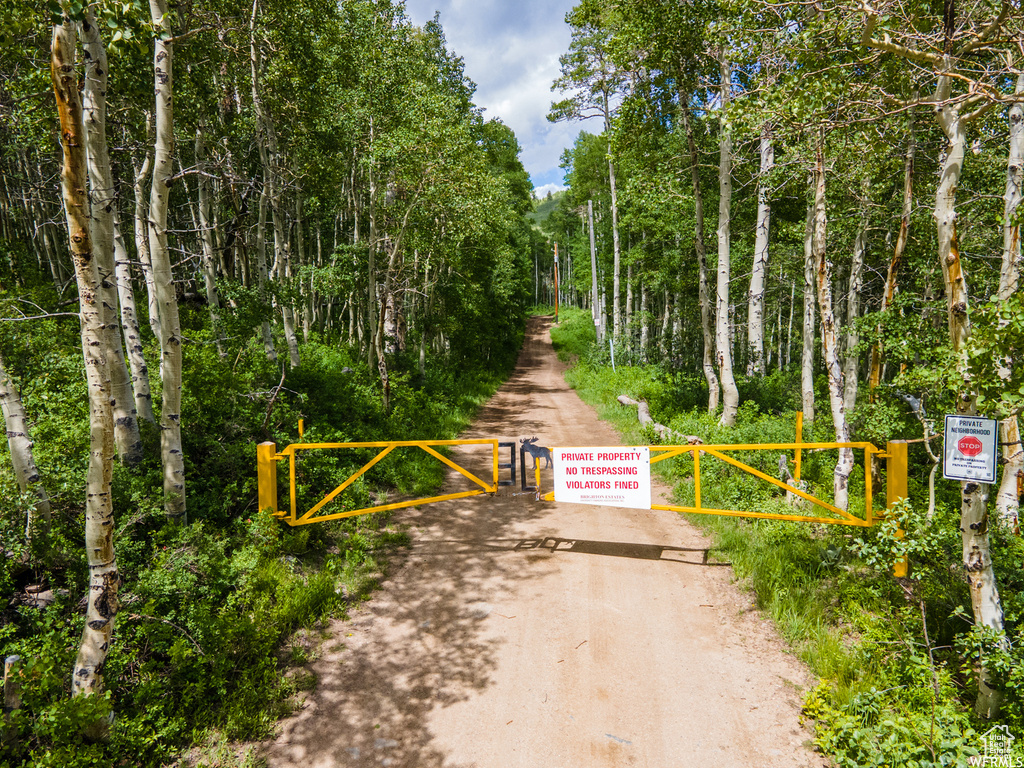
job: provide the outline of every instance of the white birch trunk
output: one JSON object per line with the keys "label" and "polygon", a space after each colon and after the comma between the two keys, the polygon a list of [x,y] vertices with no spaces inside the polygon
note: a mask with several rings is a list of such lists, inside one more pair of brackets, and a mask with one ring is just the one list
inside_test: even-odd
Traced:
{"label": "white birch trunk", "polygon": [[181,413],[182,342],[178,308],[167,238],[167,223],[170,187],[174,158],[173,111],[173,31],[169,25],[167,0],[149,0],[151,18],[157,34],[154,39],[155,136],[149,220],[149,246],[158,305],[163,391],[160,425],[165,514],[172,519],[186,520],[185,474],[181,438]]}
{"label": "white birch trunk", "polygon": [[[618,223],[617,190],[614,163],[612,159],[612,146],[609,138],[608,147],[608,161],[611,201],[612,228],[613,238],[613,342],[618,345],[622,332],[622,310],[620,302],[620,282],[621,250]],[[607,94],[605,101],[606,108],[605,127],[609,135],[611,130],[610,117],[607,111]]]}
{"label": "white birch trunk", "polygon": [[[835,431],[835,441],[841,443],[850,442],[844,399],[843,376],[839,345],[839,327],[833,310],[832,287],[832,266],[827,254],[826,190],[824,164],[824,135],[819,137],[814,174],[813,233],[813,249],[817,288],[817,296],[821,314],[821,331],[823,358],[828,378],[829,396]],[[839,449],[839,456],[834,472],[834,505],[845,512],[849,505],[849,478],[854,466],[853,450],[848,448]]]}
{"label": "white birch trunk", "polygon": [[588,199],[588,211],[592,290],[591,305],[592,315],[596,330],[597,344],[603,344],[605,330],[602,324],[602,314],[599,308],[600,300],[600,295],[598,287],[598,276],[596,260],[596,250],[593,209],[593,201]]}
{"label": "white birch trunk", "polygon": [[146,186],[152,172],[154,135],[152,115],[148,112],[146,116],[147,134],[147,145],[146,154],[141,165],[134,168],[134,193],[135,197],[134,218],[134,236],[137,254],[141,267],[147,291],[148,324],[155,338],[160,339],[159,306],[154,278],[149,246],[148,197]]}
{"label": "white birch trunk", "polygon": [[[1004,303],[1018,290],[1022,264],[1022,254],[1019,219],[1014,218],[1021,201],[1024,184],[1024,105],[1017,101],[1009,110],[1009,143],[1006,190],[1004,195],[1003,236],[1003,249],[998,299]],[[1024,472],[1024,447],[1021,443],[1018,417],[1014,415],[1001,421],[1000,426],[1003,460],[1002,476],[995,500],[996,517],[1011,527],[1019,523],[1019,498],[1017,494],[1018,474]],[[1018,75],[1015,91],[1018,96],[1024,93],[1024,73]],[[1008,364],[1021,364],[1018,360]]]}
{"label": "white birch trunk", "polygon": [[[956,192],[961,174],[966,140],[966,125],[956,105],[947,103],[937,111],[938,122],[947,140],[935,205],[938,239],[938,253],[946,288],[949,332],[962,380],[963,391],[957,401],[957,410],[961,415],[976,416],[976,403],[964,356],[964,346],[971,332],[967,286],[956,235]],[[971,482],[961,482],[961,523],[964,566],[971,596],[975,623],[1002,633],[1004,628],[1002,607],[992,565],[988,527],[988,485]],[[993,678],[989,668],[981,665],[976,713],[985,720],[995,717],[1001,707],[1002,693],[993,686]],[[941,104],[947,101],[953,78],[942,74],[936,89],[935,102]]]}
{"label": "white birch trunk", "polygon": [[[258,207],[258,216],[256,240],[257,281],[260,298],[265,302],[268,302],[268,271],[266,255],[266,240],[268,197],[267,187],[264,185],[261,191]],[[270,362],[276,363],[277,357],[271,326],[269,320],[264,320],[261,325],[266,356]]]}
{"label": "white birch trunk", "polygon": [[198,175],[198,188],[197,221],[202,251],[202,271],[213,333],[219,356],[223,359],[226,355],[220,317],[221,309],[219,294],[216,283],[216,262],[214,236],[214,226],[212,221],[210,184],[206,159],[205,128],[204,123],[201,118],[196,128],[195,149],[196,168]]}
{"label": "white birch trunk", "polygon": [[805,231],[804,265],[803,316],[803,330],[801,364],[801,384],[803,419],[806,424],[810,425],[814,419],[815,400],[814,395],[814,369],[815,309],[815,270],[813,245],[814,239],[815,207],[813,201],[808,208]]}
{"label": "white birch trunk", "polygon": [[687,137],[694,201],[695,236],[694,244],[699,266],[699,281],[698,286],[703,342],[702,369],[709,389],[708,411],[711,415],[717,412],[720,392],[718,379],[714,363],[714,333],[712,329],[712,311],[707,271],[707,264],[703,218],[703,199],[700,186],[698,157],[689,114],[689,94],[680,93],[681,113]]}
{"label": "white birch trunk", "polygon": [[104,346],[110,380],[114,425],[115,448],[122,463],[128,466],[136,465],[142,458],[142,444],[138,423],[138,415],[118,328],[118,311],[117,282],[115,273],[114,230],[115,190],[110,164],[106,133],[107,56],[92,11],[87,11],[80,25],[85,65],[84,86],[82,95],[89,183],[91,241],[99,279],[98,285],[100,308],[103,314]]}
{"label": "white birch trunk", "polygon": [[661,328],[658,347],[660,356],[663,361],[668,357],[671,346],[671,320],[673,307],[670,293],[667,287],[663,291],[663,310]]}
{"label": "white birch trunk", "polygon": [[672,334],[672,341],[669,347],[669,354],[672,355],[678,354],[682,349],[682,296],[681,292],[676,292],[673,297]]}
{"label": "white birch trunk", "polygon": [[789,310],[786,339],[785,366],[788,368],[791,362],[792,344],[792,334],[795,305],[795,281],[791,281],[791,296],[789,306]]}
{"label": "white birch trunk", "polygon": [[855,409],[858,390],[859,355],[856,348],[859,343],[859,335],[856,324],[860,311],[860,295],[863,284],[863,273],[869,216],[870,179],[864,179],[862,183],[861,217],[853,248],[848,288],[845,347],[845,356],[843,369],[844,379],[844,392],[843,397],[846,413],[850,414]]}
{"label": "white birch trunk", "polygon": [[[717,230],[718,255],[716,305],[716,349],[718,368],[722,389],[723,408],[720,423],[727,426],[735,425],[739,401],[738,391],[733,374],[729,313],[730,305],[729,285],[731,274],[730,258],[732,182],[731,176],[732,158],[732,135],[723,113],[720,120],[719,203],[719,218]],[[731,64],[723,57],[720,62],[721,80],[721,110],[728,109],[731,93]]]}
{"label": "white birch trunk", "polygon": [[[1018,288],[1021,271],[1023,267],[1019,220],[1014,217],[1020,204],[1024,187],[1024,104],[1019,100],[1011,106],[1008,116],[1009,128],[1009,142],[1006,186],[1004,196],[1003,235],[1003,247],[998,297],[1000,301],[1007,301]],[[1024,97],[1024,72],[1017,77],[1015,93],[1018,97]]]}
{"label": "white birch trunk", "polygon": [[642,363],[646,363],[648,358],[648,349],[650,342],[650,327],[653,321],[649,311],[649,290],[645,281],[640,287],[641,295],[640,318],[641,327],[640,344],[640,359]]}
{"label": "white birch trunk", "polygon": [[[299,294],[301,309],[302,331],[304,344],[309,342],[311,326],[313,322],[313,314],[312,303],[313,299],[312,280],[311,276],[309,285],[300,286]],[[301,190],[296,190],[295,197],[295,206],[296,264],[300,270],[305,261],[305,246],[303,226],[303,211]]]}
{"label": "white birch trunk", "polygon": [[121,308],[121,321],[126,351],[132,378],[132,389],[135,399],[135,406],[139,417],[152,424],[156,423],[152,405],[152,398],[147,365],[145,361],[134,291],[131,277],[130,260],[123,238],[118,213],[115,206],[114,215],[114,240],[115,272],[119,301]]}
{"label": "white birch trunk", "polygon": [[634,305],[635,301],[634,280],[634,272],[633,265],[631,262],[627,267],[626,294],[626,299],[624,311],[624,331],[627,335],[629,342],[629,346],[632,346],[632,341],[634,337]]}
{"label": "white birch trunk", "polygon": [[[258,126],[257,139],[264,180],[264,190],[268,196],[274,232],[275,256],[272,272],[276,272],[279,281],[287,288],[291,276],[290,247],[283,219],[283,181],[275,129],[272,120],[263,103],[260,91],[261,52],[256,40],[256,24],[258,13],[258,0],[254,0],[250,23],[250,59],[252,98]],[[291,367],[297,367],[300,362],[294,324],[294,313],[287,297],[281,304],[283,326]]]}
{"label": "white birch trunk", "polygon": [[771,208],[768,181],[768,176],[774,167],[774,152],[770,129],[767,122],[762,129],[760,140],[760,175],[754,253],[748,300],[748,319],[747,336],[748,356],[746,372],[747,376],[757,375],[762,376],[766,373],[764,346],[764,305],[765,279],[768,267]]}
{"label": "white birch trunk", "polygon": [[18,389],[8,374],[2,357],[0,357],[0,409],[3,415],[12,465],[19,488],[22,492],[31,491],[37,496],[38,500],[28,514],[26,522],[26,539],[31,541],[37,532],[41,532],[49,529],[51,517],[51,507],[47,493],[43,485],[34,459],[33,446],[29,433],[27,420]]}
{"label": "white birch trunk", "polygon": [[[65,19],[64,23],[55,27],[51,52],[51,74],[60,118],[63,161],[61,184],[73,263],[79,291],[82,346],[88,386],[90,418],[90,444],[85,505],[85,545],[89,570],[89,587],[84,629],[72,676],[72,695],[99,695],[103,689],[103,670],[112,636],[118,605],[117,593],[119,578],[113,544],[113,512],[110,488],[114,450],[110,384],[104,352],[103,312],[98,291],[100,278],[92,250],[90,232],[85,149],[86,140],[75,62],[76,35],[73,23]],[[104,719],[85,726],[85,736],[94,739],[105,739],[110,724]]]}

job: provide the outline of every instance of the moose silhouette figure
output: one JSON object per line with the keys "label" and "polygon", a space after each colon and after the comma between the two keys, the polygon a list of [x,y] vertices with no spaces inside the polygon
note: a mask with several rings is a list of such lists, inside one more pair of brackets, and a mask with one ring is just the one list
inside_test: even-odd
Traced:
{"label": "moose silhouette figure", "polygon": [[550,449],[546,447],[535,445],[539,437],[535,436],[528,439],[522,439],[521,442],[522,449],[533,457],[535,464],[537,459],[543,458],[547,461],[544,468],[550,468],[552,465],[552,459]]}

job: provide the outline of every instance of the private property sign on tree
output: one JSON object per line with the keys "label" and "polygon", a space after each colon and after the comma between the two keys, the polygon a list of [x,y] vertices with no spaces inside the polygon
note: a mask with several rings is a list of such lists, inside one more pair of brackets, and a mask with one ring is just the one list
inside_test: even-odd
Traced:
{"label": "private property sign on tree", "polygon": [[651,509],[650,462],[650,451],[648,447],[620,447],[552,448],[554,492],[555,501],[644,509]]}
{"label": "private property sign on tree", "polygon": [[996,479],[996,469],[998,422],[994,419],[948,415],[945,418],[945,433],[943,471],[943,476],[947,479],[985,483],[994,483]]}

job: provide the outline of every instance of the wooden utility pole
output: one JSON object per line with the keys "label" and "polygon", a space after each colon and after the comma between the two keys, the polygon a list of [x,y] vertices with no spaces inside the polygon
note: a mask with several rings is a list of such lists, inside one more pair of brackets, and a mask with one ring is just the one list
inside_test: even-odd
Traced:
{"label": "wooden utility pole", "polygon": [[603,340],[603,329],[601,325],[602,314],[599,308],[601,298],[598,292],[598,279],[596,259],[596,251],[592,200],[588,200],[589,235],[592,277],[592,307],[597,339],[599,343]]}
{"label": "wooden utility pole", "polygon": [[554,245],[554,273],[555,295],[555,324],[558,324],[559,304],[559,269],[558,246],[557,241]]}

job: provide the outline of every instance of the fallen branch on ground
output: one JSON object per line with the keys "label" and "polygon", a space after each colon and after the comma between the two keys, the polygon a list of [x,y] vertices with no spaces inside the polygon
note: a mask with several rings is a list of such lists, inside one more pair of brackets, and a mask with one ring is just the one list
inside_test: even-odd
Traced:
{"label": "fallen branch on ground", "polygon": [[705,443],[700,437],[693,435],[687,435],[671,429],[659,423],[654,422],[650,414],[648,403],[641,401],[637,401],[625,395],[620,395],[617,399],[622,405],[637,406],[638,410],[638,419],[642,426],[650,426],[662,440],[669,441],[675,436],[679,438],[688,445],[699,445]]}

